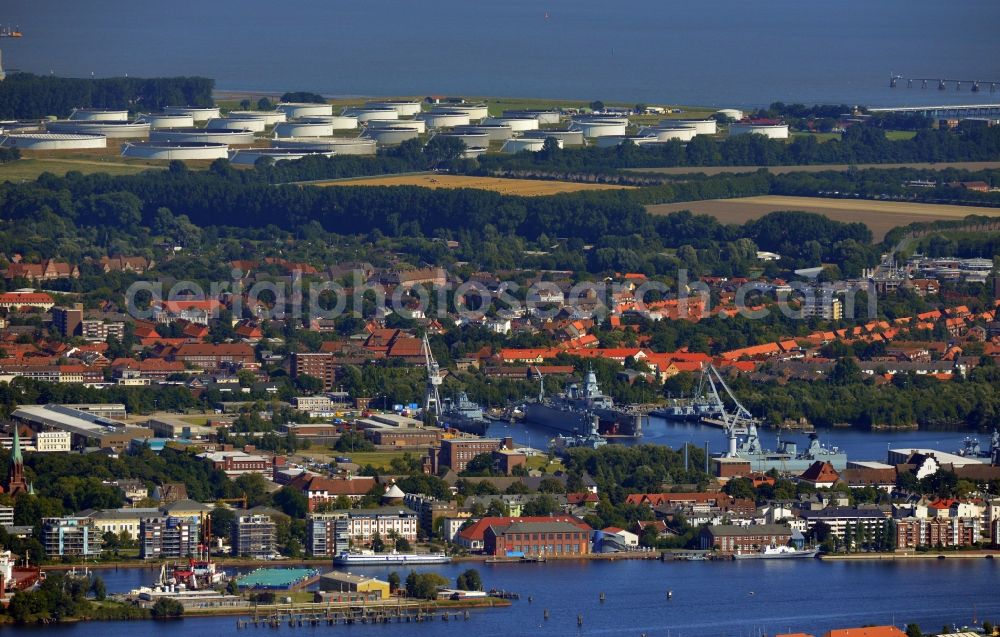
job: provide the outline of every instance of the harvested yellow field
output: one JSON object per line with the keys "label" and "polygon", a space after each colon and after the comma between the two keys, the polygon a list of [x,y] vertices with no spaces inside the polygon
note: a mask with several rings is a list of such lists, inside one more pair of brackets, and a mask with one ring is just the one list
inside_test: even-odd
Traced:
{"label": "harvested yellow field", "polygon": [[653,214],[666,214],[680,210],[689,210],[697,214],[707,214],[715,217],[722,223],[742,224],[749,220],[759,218],[770,212],[792,210],[818,213],[840,222],[862,222],[869,226],[876,241],[880,241],[888,231],[895,227],[917,222],[954,219],[961,219],[970,215],[1000,217],[1000,208],[850,199],[782,196],[757,196],[742,198],[709,200],[648,206],[648,211]]}
{"label": "harvested yellow field", "polygon": [[499,178],[440,174],[413,174],[331,181],[325,182],[310,182],[309,185],[326,186],[416,186],[436,189],[441,188],[452,189],[463,188],[487,190],[506,195],[531,196],[543,196],[582,191],[624,189],[632,187],[604,184],[596,184],[539,180]]}

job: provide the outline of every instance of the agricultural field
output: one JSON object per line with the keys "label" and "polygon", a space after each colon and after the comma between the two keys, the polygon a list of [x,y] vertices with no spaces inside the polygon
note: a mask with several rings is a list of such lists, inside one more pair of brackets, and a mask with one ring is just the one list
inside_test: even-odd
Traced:
{"label": "agricultural field", "polygon": [[308,182],[309,185],[320,186],[417,186],[435,189],[440,188],[465,188],[486,190],[506,195],[533,196],[544,196],[572,192],[599,190],[625,189],[630,187],[602,184],[577,183],[543,180],[513,179],[486,177],[422,173],[418,174],[384,176],[330,181]]}
{"label": "agricultural field", "polygon": [[1000,217],[1000,208],[911,203],[903,202],[780,196],[758,196],[742,198],[709,200],[656,205],[646,207],[651,214],[666,214],[680,210],[689,210],[697,214],[709,214],[723,223],[741,224],[749,220],[758,218],[770,212],[792,210],[819,213],[837,221],[865,223],[871,230],[875,241],[881,241],[887,232],[893,228],[915,222],[954,219],[960,219],[970,215],[979,215]]}
{"label": "agricultural field", "polygon": [[[710,176],[725,173],[746,173],[755,172],[763,168],[775,174],[802,172],[845,171],[853,167],[845,164],[822,164],[818,165],[769,166],[723,166],[701,167],[634,168],[625,170],[631,172],[664,174],[665,175],[683,175],[701,173]],[[861,169],[889,169],[902,168],[936,170],[954,169],[974,171],[1000,169],[1000,161],[986,161],[979,162],[906,163],[898,164],[857,164],[852,168]]]}
{"label": "agricultural field", "polygon": [[33,181],[41,174],[47,172],[60,176],[74,170],[84,174],[105,173],[112,175],[126,175],[135,174],[148,169],[161,169],[167,167],[162,161],[158,166],[152,162],[147,163],[142,161],[124,160],[116,156],[110,157],[99,156],[81,157],[25,156],[20,160],[0,165],[0,182],[8,181],[12,182]]}

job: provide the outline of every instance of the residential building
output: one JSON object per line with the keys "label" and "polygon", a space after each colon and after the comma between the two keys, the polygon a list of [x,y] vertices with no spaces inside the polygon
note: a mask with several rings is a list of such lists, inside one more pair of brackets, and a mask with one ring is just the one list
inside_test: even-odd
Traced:
{"label": "residential building", "polygon": [[232,551],[235,556],[248,556],[260,559],[270,558],[275,552],[275,544],[276,524],[269,515],[244,515],[238,517],[233,527],[232,536]]}
{"label": "residential building", "polygon": [[839,481],[840,477],[838,473],[829,462],[820,461],[816,461],[804,472],[797,478],[801,482],[805,482],[812,485],[817,488],[831,488]]}
{"label": "residential building", "polygon": [[102,537],[106,533],[110,532],[120,536],[123,534],[132,540],[138,540],[140,536],[140,528],[142,520],[148,518],[154,518],[161,515],[160,511],[155,508],[121,508],[119,509],[100,510],[90,513],[87,517],[92,520],[97,531]]}
{"label": "residential building", "polygon": [[764,524],[747,526],[727,525],[720,525],[710,526],[703,529],[700,536],[700,546],[702,550],[714,549],[725,553],[754,552],[768,546],[784,546],[790,543],[792,536],[792,531],[789,526],[782,524]]}
{"label": "residential building", "polygon": [[55,305],[53,298],[48,293],[22,292],[9,292],[0,294],[0,308],[10,310],[17,310],[23,307],[32,307],[47,311]]}
{"label": "residential building", "polygon": [[53,327],[64,337],[71,337],[81,335],[81,326],[83,319],[83,305],[78,303],[71,307],[53,307],[51,310]]}
{"label": "residential building", "polygon": [[66,431],[47,431],[34,433],[34,441],[35,451],[40,453],[55,452],[69,452],[71,449],[71,434]]}
{"label": "residential building", "polygon": [[199,555],[200,523],[198,518],[183,518],[171,517],[162,517],[143,518],[140,523],[139,536],[140,559],[183,558]]}
{"label": "residential building", "polygon": [[101,535],[97,530],[92,520],[82,517],[71,516],[60,518],[42,518],[42,534],[41,541],[46,554],[49,558],[62,557],[72,557],[95,558],[100,556],[103,544]]}
{"label": "residential building", "polygon": [[982,534],[981,520],[977,517],[965,518],[946,518],[942,517],[928,518],[921,518],[911,517],[896,521],[896,549],[914,549],[920,547],[939,548],[970,546],[983,541]]}
{"label": "residential building", "polygon": [[210,370],[229,368],[251,367],[255,366],[255,353],[253,348],[245,343],[222,343],[218,344],[204,343],[184,343],[175,350],[172,355],[173,360],[179,361],[196,368]]}
{"label": "residential building", "polygon": [[328,513],[315,513],[310,515],[308,527],[310,553],[315,556],[332,556],[350,548],[368,548],[376,534],[384,541],[388,541],[390,535],[395,535],[412,543],[417,541],[418,519],[416,512],[400,507],[382,507],[384,508],[337,511]]}
{"label": "residential building", "polygon": [[294,408],[300,411],[311,412],[330,412],[333,407],[332,403],[329,397],[324,395],[318,395],[314,396],[301,396],[292,398],[292,404]]}
{"label": "residential building", "polygon": [[310,513],[327,507],[341,495],[352,501],[358,500],[369,492],[376,484],[375,478],[368,477],[330,478],[313,474],[302,474],[291,481],[290,486],[302,492],[307,497],[308,509]]}
{"label": "residential building", "polygon": [[323,389],[327,391],[335,389],[338,373],[342,365],[341,359],[334,353],[321,352],[311,353],[296,352],[292,356],[291,368],[293,377],[297,378],[301,375],[307,375],[321,380],[323,384]]}
{"label": "residential building", "polygon": [[0,527],[8,527],[13,526],[14,518],[14,510],[13,506],[8,506],[0,505]]}
{"label": "residential building", "polygon": [[860,526],[869,537],[875,537],[877,530],[886,524],[887,516],[882,510],[874,508],[829,507],[818,510],[802,510],[799,516],[805,520],[807,531],[811,532],[818,523],[823,522],[829,527],[833,536],[843,540],[848,529],[854,531]]}
{"label": "residential building", "polygon": [[418,517],[419,528],[423,535],[427,537],[433,536],[437,520],[441,518],[454,517],[458,515],[457,503],[453,500],[440,500],[421,494],[405,494],[403,501],[406,507],[416,512]]}
{"label": "residential building", "polygon": [[105,342],[112,338],[120,342],[124,339],[125,331],[125,323],[120,321],[106,321],[99,319],[85,319],[81,321],[80,330],[80,335],[87,341]]}
{"label": "residential building", "polygon": [[819,318],[825,320],[839,320],[843,318],[843,305],[841,300],[837,297],[830,295],[828,292],[818,291],[808,297],[803,305],[802,309],[804,317],[815,318]]}

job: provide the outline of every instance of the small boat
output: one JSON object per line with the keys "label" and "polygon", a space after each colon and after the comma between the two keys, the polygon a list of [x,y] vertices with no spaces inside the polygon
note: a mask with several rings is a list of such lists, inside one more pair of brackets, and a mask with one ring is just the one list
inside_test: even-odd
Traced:
{"label": "small boat", "polygon": [[784,559],[813,558],[819,553],[817,548],[796,549],[790,546],[773,546],[773,545],[756,552],[742,553],[733,553],[733,559]]}

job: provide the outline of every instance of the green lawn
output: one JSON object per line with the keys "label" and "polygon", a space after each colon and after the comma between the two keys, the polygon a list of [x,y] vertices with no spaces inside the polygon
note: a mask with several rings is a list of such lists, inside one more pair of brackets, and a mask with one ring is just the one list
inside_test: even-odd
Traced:
{"label": "green lawn", "polygon": [[796,131],[792,133],[792,140],[799,137],[811,137],[822,143],[827,141],[840,139],[841,135],[838,133],[815,133],[804,131]]}
{"label": "green lawn", "polygon": [[916,136],[916,131],[886,131],[886,138],[893,141],[902,140],[907,140],[911,139]]}
{"label": "green lawn", "polygon": [[0,181],[33,181],[44,172],[48,172],[61,176],[70,171],[78,171],[85,174],[98,173],[107,173],[113,175],[135,174],[151,168],[162,168],[166,166],[155,166],[144,164],[112,160],[104,161],[96,159],[92,160],[45,158],[25,158],[20,160],[0,165]]}
{"label": "green lawn", "polygon": [[422,450],[395,451],[351,452],[342,452],[331,450],[327,448],[318,448],[314,446],[309,449],[299,451],[299,455],[317,458],[329,458],[331,462],[333,457],[340,456],[350,457],[353,463],[364,466],[369,464],[379,469],[389,470],[393,458],[402,458],[405,453],[410,453],[412,457],[417,458],[422,457],[426,452]]}

